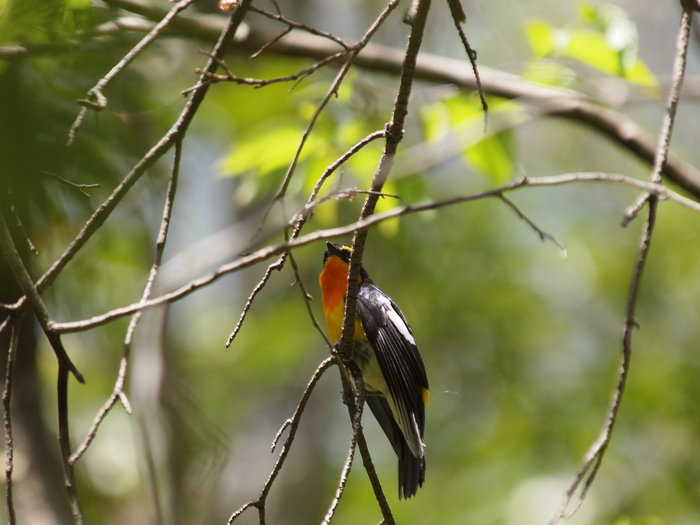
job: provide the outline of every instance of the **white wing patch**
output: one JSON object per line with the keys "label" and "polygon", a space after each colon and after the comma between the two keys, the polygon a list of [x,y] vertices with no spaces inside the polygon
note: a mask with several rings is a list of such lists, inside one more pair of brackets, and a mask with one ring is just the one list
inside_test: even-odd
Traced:
{"label": "white wing patch", "polygon": [[390,301],[382,296],[383,305],[382,306],[386,312],[388,318],[391,323],[400,331],[402,336],[413,345],[415,346],[415,341],[411,333],[409,328],[399,314],[393,308]]}

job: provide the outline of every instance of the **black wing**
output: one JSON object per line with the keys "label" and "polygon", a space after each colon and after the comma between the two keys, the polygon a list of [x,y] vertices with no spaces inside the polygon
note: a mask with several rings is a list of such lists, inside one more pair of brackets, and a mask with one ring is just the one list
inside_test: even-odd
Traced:
{"label": "black wing", "polygon": [[[415,445],[417,439],[419,451],[413,455],[422,456],[422,439],[425,423],[425,411],[422,389],[428,390],[428,381],[423,362],[413,338],[412,331],[405,317],[399,308],[388,295],[371,282],[360,284],[357,301],[357,312],[366,335],[375,352],[381,371],[389,389],[388,395],[393,398],[399,413],[393,414],[406,439]],[[416,433],[411,430],[417,427],[418,436],[410,435]]]}

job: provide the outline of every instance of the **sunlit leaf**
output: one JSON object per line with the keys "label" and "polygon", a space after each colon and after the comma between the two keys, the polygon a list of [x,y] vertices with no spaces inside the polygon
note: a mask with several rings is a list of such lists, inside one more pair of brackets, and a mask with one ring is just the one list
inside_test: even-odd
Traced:
{"label": "sunlit leaf", "polygon": [[511,130],[505,130],[498,133],[488,135],[481,140],[466,149],[464,153],[466,160],[473,166],[482,173],[488,176],[496,185],[500,185],[506,182],[512,178],[514,171],[514,161],[513,157],[514,145],[513,134]]}
{"label": "sunlit leaf", "polygon": [[552,27],[547,23],[540,20],[529,22],[525,27],[526,35],[534,56],[537,57],[543,57],[547,56],[554,51],[555,47],[553,32]]}
{"label": "sunlit leaf", "polygon": [[[554,29],[545,22],[537,20],[526,25],[526,34],[534,57],[568,58],[576,60],[608,75],[617,76],[643,86],[654,87],[658,84],[651,72],[638,56],[638,34],[636,26],[624,10],[615,5],[607,4],[596,5],[590,4],[581,4],[579,13],[581,25]],[[545,74],[542,79],[545,83],[559,85],[555,78]],[[530,71],[530,78],[537,80],[537,76]]]}

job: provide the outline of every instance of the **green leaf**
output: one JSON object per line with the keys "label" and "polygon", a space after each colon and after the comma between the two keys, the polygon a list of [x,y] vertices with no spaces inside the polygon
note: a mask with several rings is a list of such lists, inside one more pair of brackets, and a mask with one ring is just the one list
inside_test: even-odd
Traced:
{"label": "green leaf", "polygon": [[513,155],[514,147],[514,138],[512,130],[508,129],[498,133],[488,135],[477,143],[467,148],[464,153],[465,158],[473,167],[489,177],[497,186],[505,183],[512,178],[515,171]]}
{"label": "green leaf", "polygon": [[[553,28],[545,22],[538,19],[526,25],[526,35],[535,58],[556,57],[573,59],[608,75],[620,77],[643,86],[656,87],[657,81],[651,72],[638,56],[638,34],[636,26],[624,10],[614,5],[608,4],[595,5],[591,4],[581,4],[579,14],[580,24],[576,27]],[[543,82],[550,84],[563,85],[550,75],[545,74]],[[530,71],[530,77],[538,81],[537,75]]]}
{"label": "green leaf", "polygon": [[285,124],[278,126],[266,127],[266,129],[251,133],[234,144],[230,149],[228,154],[220,161],[219,166],[220,173],[224,176],[238,176],[252,171],[259,176],[265,175],[272,171],[282,168],[288,164],[298,145],[300,137],[300,129],[292,125]]}
{"label": "green leaf", "polygon": [[564,56],[575,59],[592,67],[610,75],[621,76],[625,73],[619,52],[610,48],[608,45],[604,35],[590,29],[584,28],[570,32],[567,44],[563,51]]}
{"label": "green leaf", "polygon": [[536,20],[527,24],[525,29],[527,38],[534,56],[540,58],[545,57],[554,52],[555,49],[554,34],[553,28],[548,24],[541,20]]}

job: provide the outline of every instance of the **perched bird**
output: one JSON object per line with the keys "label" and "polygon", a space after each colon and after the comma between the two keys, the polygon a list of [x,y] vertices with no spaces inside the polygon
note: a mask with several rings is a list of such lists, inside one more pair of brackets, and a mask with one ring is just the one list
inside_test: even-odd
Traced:
{"label": "perched bird", "polygon": [[[372,281],[365,269],[361,267],[360,272],[356,308],[357,315],[353,339],[353,359],[361,371],[366,393],[366,402],[391,443],[399,459],[399,475],[398,484],[399,498],[411,498],[423,484],[425,476],[425,464],[423,439],[425,423],[425,408],[429,399],[428,383],[425,368],[412,334],[412,330],[403,314],[395,302]],[[327,250],[324,255],[324,265],[319,279],[322,292],[322,303],[329,336],[332,342],[339,341],[343,324],[349,263],[352,251],[350,247],[327,242]]]}

